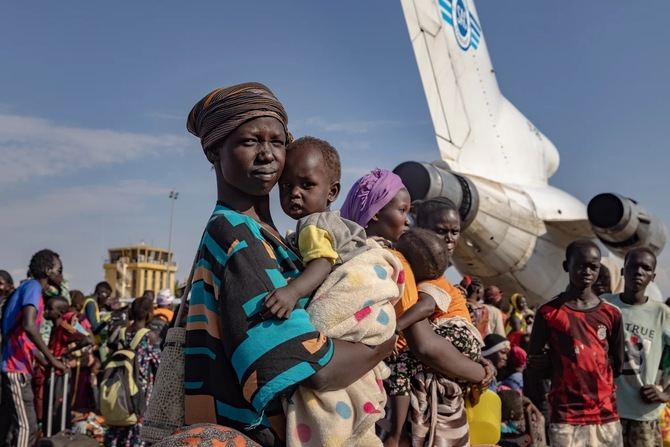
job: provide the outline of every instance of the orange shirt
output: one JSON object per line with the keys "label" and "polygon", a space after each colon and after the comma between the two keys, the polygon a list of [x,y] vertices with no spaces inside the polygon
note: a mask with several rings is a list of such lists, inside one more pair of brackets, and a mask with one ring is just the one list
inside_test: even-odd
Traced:
{"label": "orange shirt", "polygon": [[168,322],[171,322],[173,317],[174,313],[171,309],[167,308],[164,308],[158,307],[154,309],[153,313],[154,317],[161,316],[165,318]]}
{"label": "orange shirt", "polygon": [[[471,324],[471,318],[466,305],[466,300],[461,290],[449,283],[446,278],[442,277],[434,280],[426,281],[442,289],[448,293],[451,299],[447,312],[436,309],[435,313],[432,315],[431,320],[439,318],[448,318],[457,316],[465,318]],[[405,286],[403,294],[400,299],[395,305],[396,318],[398,318],[411,307],[418,302],[418,291],[414,275],[410,265],[403,255],[398,251],[389,249],[400,261],[405,273]],[[407,346],[406,341],[403,336],[399,336],[396,346],[399,351]]]}
{"label": "orange shirt", "polygon": [[437,308],[431,317],[431,320],[437,320],[455,317],[461,317],[472,323],[471,317],[467,307],[465,296],[460,289],[454,286],[444,277],[441,277],[433,280],[425,281],[427,283],[432,284],[447,292],[451,299],[447,311],[443,311]]}
{"label": "orange shirt", "polygon": [[[392,249],[388,249],[400,260],[405,274],[405,285],[403,294],[395,305],[396,318],[399,317],[412,306],[418,302],[418,293],[414,275],[412,270],[408,262],[400,252]],[[396,347],[399,351],[403,349],[407,346],[405,338],[401,335],[397,340]]]}

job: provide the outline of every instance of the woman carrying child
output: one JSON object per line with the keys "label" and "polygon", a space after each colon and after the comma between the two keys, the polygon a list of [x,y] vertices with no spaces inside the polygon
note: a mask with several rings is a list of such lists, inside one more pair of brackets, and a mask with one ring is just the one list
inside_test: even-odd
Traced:
{"label": "woman carrying child", "polygon": [[[355,182],[341,209],[342,216],[358,223],[365,228],[368,237],[377,237],[391,247],[409,228],[408,214],[411,203],[409,193],[398,176],[388,170],[375,170]],[[422,366],[428,366],[441,375],[461,380],[468,383],[482,385],[488,382],[493,374],[493,369],[485,362],[477,362],[460,352],[451,341],[436,333],[428,318],[423,318],[407,326],[403,332],[410,350]],[[456,210],[440,202],[428,201],[418,210],[417,220],[422,226],[444,237],[449,252],[453,252],[460,230],[460,219]],[[451,395],[443,396],[454,400],[456,416],[447,427],[441,427],[440,440],[449,445],[468,445],[467,420],[463,411],[464,402],[460,388],[455,383]],[[391,250],[402,262],[405,275],[405,289],[402,297],[395,307],[397,317],[400,317],[420,300],[411,266],[400,252]],[[407,398],[393,401],[401,408],[393,408],[394,430],[384,445],[396,445],[407,442],[403,429],[409,404]],[[460,313],[465,318],[469,318],[465,300],[449,282],[439,280],[440,284],[453,299],[448,312]],[[408,395],[410,390],[406,387],[393,387],[389,390],[391,395]],[[405,342],[399,340],[398,350],[405,349]],[[426,435],[427,430],[422,433],[411,433],[421,438]],[[412,374],[408,371],[406,384]],[[452,297],[460,297],[462,301]]]}
{"label": "woman carrying child", "polygon": [[[269,193],[278,181],[285,167],[286,147],[292,138],[287,128],[287,115],[282,105],[268,88],[259,83],[246,83],[212,91],[194,106],[188,118],[188,130],[200,138],[205,155],[213,165],[217,183],[218,202],[207,224],[198,250],[186,328],[185,367],[185,415],[187,424],[213,423],[238,429],[264,446],[281,446],[287,433],[281,398],[289,397],[299,384],[323,391],[338,390],[348,386],[369,372],[392,351],[395,337],[375,346],[330,339],[316,330],[304,308],[307,300],[300,300],[285,318],[275,318],[273,312],[280,310],[267,298],[270,293],[285,286],[303,271],[303,263],[276,230],[270,211]],[[313,435],[310,428],[298,427],[298,435],[302,442],[309,442]]]}

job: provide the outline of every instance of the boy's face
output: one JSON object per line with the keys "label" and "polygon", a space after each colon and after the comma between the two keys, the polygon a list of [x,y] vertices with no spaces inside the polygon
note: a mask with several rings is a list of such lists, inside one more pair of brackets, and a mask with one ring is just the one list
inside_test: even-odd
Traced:
{"label": "boy's face", "polygon": [[328,210],[329,205],[336,199],[339,192],[339,182],[332,179],[321,153],[318,149],[307,146],[291,149],[286,152],[286,161],[284,169],[279,181],[279,188],[280,200],[283,211],[292,218],[296,220],[311,214]]}
{"label": "boy's face", "polygon": [[79,297],[76,298],[73,298],[71,299],[72,307],[78,312],[82,311],[84,299]]}
{"label": "boy's face", "polygon": [[637,252],[629,256],[624,266],[623,273],[625,281],[625,288],[634,292],[646,289],[649,283],[654,280],[655,274],[656,260],[650,254],[643,252]]}
{"label": "boy's face", "polygon": [[55,257],[53,261],[52,267],[46,272],[48,284],[57,288],[60,288],[63,281],[63,267],[61,262],[59,258]]}
{"label": "boy's face", "polygon": [[47,305],[44,312],[44,318],[49,321],[55,321],[62,316],[62,312],[53,304],[47,304]]}
{"label": "boy's face", "polygon": [[567,271],[569,275],[570,284],[580,289],[590,288],[596,280],[599,274],[601,257],[599,252],[596,248],[590,247],[584,247],[579,249],[564,263],[564,267]]}
{"label": "boy's face", "polygon": [[109,306],[110,296],[111,294],[109,290],[103,287],[99,288],[101,289],[96,290],[95,295],[96,293],[98,303],[100,306],[105,307]]}

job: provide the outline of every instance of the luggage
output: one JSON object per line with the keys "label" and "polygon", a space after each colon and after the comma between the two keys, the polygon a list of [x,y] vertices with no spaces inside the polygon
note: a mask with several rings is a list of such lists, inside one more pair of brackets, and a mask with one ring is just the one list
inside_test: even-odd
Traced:
{"label": "luggage", "polygon": [[50,374],[50,379],[48,401],[46,436],[37,442],[36,447],[96,447],[100,445],[94,440],[84,435],[78,434],[65,430],[68,413],[67,397],[69,378],[69,370],[65,373],[63,383],[63,402],[60,420],[60,432],[52,437],[53,419],[54,390],[55,376],[55,372],[52,367]]}

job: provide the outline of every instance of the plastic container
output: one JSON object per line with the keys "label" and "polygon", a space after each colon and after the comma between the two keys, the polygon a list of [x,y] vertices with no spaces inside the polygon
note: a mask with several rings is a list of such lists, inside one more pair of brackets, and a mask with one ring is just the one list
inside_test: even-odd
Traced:
{"label": "plastic container", "polygon": [[472,445],[485,444],[495,444],[500,440],[501,434],[501,400],[495,392],[487,389],[481,395],[477,405],[471,406],[469,398],[465,395],[465,409],[469,426],[470,442]]}

